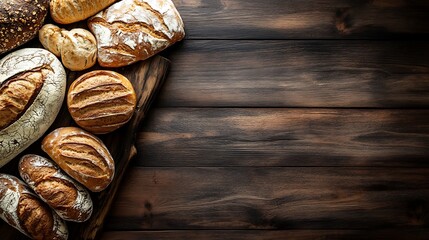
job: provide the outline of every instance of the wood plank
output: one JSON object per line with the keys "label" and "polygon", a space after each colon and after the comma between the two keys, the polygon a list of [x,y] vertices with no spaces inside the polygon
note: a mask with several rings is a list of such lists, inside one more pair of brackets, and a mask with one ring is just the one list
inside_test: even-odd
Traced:
{"label": "wood plank", "polygon": [[424,41],[255,41],[187,40],[164,54],[173,62],[170,76],[159,98],[158,106],[169,107],[205,107],[209,106],[218,107],[365,107],[377,108],[429,107],[429,57],[429,43]]}
{"label": "wood plank", "polygon": [[227,231],[223,230],[199,230],[153,231],[126,231],[104,232],[100,240],[120,240],[124,239],[131,240],[180,240],[184,239],[193,240],[216,240],[220,239],[231,240],[239,240],[243,239],[252,240],[272,240],[283,239],[306,240],[324,239],[335,240],[343,239],[352,240],[377,240],[381,239],[400,240],[408,239],[419,240],[427,240],[429,233],[428,229],[387,229],[383,230],[310,230],[281,230],[277,231],[263,230],[231,230]]}
{"label": "wood plank", "polygon": [[429,36],[429,26],[425,23],[429,22],[429,3],[424,0],[405,1],[405,0],[312,0],[307,1],[295,0],[269,0],[259,1],[237,0],[214,0],[210,1],[192,0],[173,0],[177,7],[185,23],[187,38],[192,39],[267,39],[340,38],[370,38],[375,39],[404,37]]}
{"label": "wood plank", "polygon": [[256,108],[244,109],[238,108],[155,108],[138,135],[137,146],[139,153],[133,164],[139,166],[382,166],[398,166],[427,167],[429,163],[429,110],[408,110],[402,109],[392,110],[350,109],[299,109],[277,108],[266,109]]}
{"label": "wood plank", "polygon": [[294,168],[245,167],[227,168],[156,168],[147,167],[143,168],[131,168],[106,221],[106,230],[133,230],[152,229],[156,230],[173,229],[364,229],[418,227],[425,228],[429,227],[429,177],[429,169],[415,168]]}

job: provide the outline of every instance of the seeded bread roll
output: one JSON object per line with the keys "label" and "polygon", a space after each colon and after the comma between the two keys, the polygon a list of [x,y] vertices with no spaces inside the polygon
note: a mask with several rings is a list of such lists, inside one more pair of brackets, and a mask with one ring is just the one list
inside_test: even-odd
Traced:
{"label": "seeded bread roll", "polygon": [[38,49],[29,48],[16,51],[3,58],[0,62],[0,167],[5,164],[42,136],[54,121],[61,107],[65,95],[66,83],[66,78],[65,71],[59,60],[51,53],[43,49]]}
{"label": "seeded bread roll", "polygon": [[98,59],[99,64],[104,67],[118,67],[128,65],[141,60],[144,60],[156,54],[184,38],[185,34],[184,29],[184,25],[180,15],[171,0],[123,0],[116,3],[88,20],[88,26],[97,39]]}
{"label": "seeded bread roll", "polygon": [[69,221],[82,222],[87,220],[92,215],[93,206],[91,198],[87,190],[64,173],[59,168],[55,163],[43,157],[36,155],[24,155],[19,162],[19,173],[21,177],[38,196],[46,203],[63,219]]}
{"label": "seeded bread roll", "polygon": [[72,117],[79,126],[86,130],[96,134],[103,134],[111,132],[122,126],[130,120],[134,112],[136,104],[136,95],[132,85],[126,77],[113,71],[100,70],[90,72],[81,76],[72,83],[69,89],[67,97],[67,102],[69,111]]}
{"label": "seeded bread roll", "polygon": [[42,150],[46,152],[58,165],[58,166],[70,176],[93,192],[98,192],[104,190],[110,183],[114,176],[114,161],[108,150],[101,140],[95,136],[79,128],[73,127],[63,127],[55,130],[46,136],[42,142]]}
{"label": "seeded bread roll", "polygon": [[13,176],[5,174],[0,174],[0,217],[10,225],[29,237],[38,240],[66,240],[68,236],[68,232],[67,227],[63,220],[33,193],[31,191],[21,180]]}
{"label": "seeded bread roll", "polygon": [[37,32],[43,24],[45,18],[47,14],[49,6],[49,0],[1,0],[0,5],[0,54],[15,48],[25,43],[34,38],[37,34]]}
{"label": "seeded bread roll", "polygon": [[86,19],[91,16],[102,10],[117,0],[51,0],[50,5],[51,16],[55,22],[63,24],[68,24],[80,21]]}

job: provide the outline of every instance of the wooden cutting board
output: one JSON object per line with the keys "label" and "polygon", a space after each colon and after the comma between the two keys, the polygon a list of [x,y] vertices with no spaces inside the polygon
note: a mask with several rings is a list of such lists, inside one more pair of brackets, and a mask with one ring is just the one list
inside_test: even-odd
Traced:
{"label": "wooden cutting board", "polygon": [[[155,96],[161,87],[168,70],[170,61],[160,56],[156,56],[145,61],[134,64],[130,66],[118,69],[112,69],[127,77],[132,83],[135,89],[138,101],[136,110],[131,120],[126,125],[114,132],[104,135],[99,136],[106,145],[115,161],[115,176],[109,187],[105,190],[99,193],[92,193],[92,199],[94,203],[94,208],[92,216],[87,222],[81,223],[74,223],[68,222],[70,240],[81,239],[87,239],[89,240],[98,238],[107,214],[118,189],[122,178],[132,157],[136,154],[134,143],[138,129],[142,120],[146,115]],[[1,169],[0,172],[7,173],[19,176],[17,165],[18,159],[24,154],[33,153],[48,157],[40,148],[43,137],[25,151]],[[0,240],[12,240],[29,239],[0,219]],[[61,110],[56,120],[46,134],[58,127],[67,126],[76,126],[71,117],[64,102]],[[67,82],[68,87],[78,77],[85,72],[69,72]]]}

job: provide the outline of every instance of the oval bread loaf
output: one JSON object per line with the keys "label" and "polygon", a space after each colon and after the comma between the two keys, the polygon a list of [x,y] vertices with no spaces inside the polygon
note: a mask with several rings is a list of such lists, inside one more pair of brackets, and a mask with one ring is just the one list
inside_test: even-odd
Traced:
{"label": "oval bread loaf", "polygon": [[0,174],[0,217],[10,225],[29,237],[38,240],[66,240],[68,236],[68,232],[67,227],[64,221],[32,192],[21,180],[13,176],[5,174]]}
{"label": "oval bread loaf", "polygon": [[61,58],[65,67],[73,71],[80,71],[92,67],[97,62],[97,50],[95,37],[88,30],[77,28],[68,31],[52,24],[46,24],[39,30],[39,40],[45,48],[57,56]]}
{"label": "oval bread loaf", "polygon": [[114,161],[108,150],[101,140],[95,136],[79,128],[73,127],[62,127],[64,128],[59,128],[48,134],[42,141],[42,150],[46,152],[58,165],[63,170],[70,176],[93,192],[98,192],[104,190],[110,183],[114,176]]}
{"label": "oval bread loaf", "polygon": [[70,87],[67,96],[67,103],[69,111],[72,117],[79,126],[86,130],[96,134],[102,134],[111,132],[122,126],[130,120],[134,112],[136,104],[136,95],[133,87],[130,81],[125,76],[112,71],[101,70],[89,72],[83,75],[74,81]]}
{"label": "oval bread loaf", "polygon": [[5,164],[25,149],[43,135],[55,119],[61,107],[65,95],[66,83],[66,78],[65,71],[59,60],[51,53],[43,49],[38,49],[28,48],[16,51],[3,58],[0,62],[0,167]]}
{"label": "oval bread loaf", "polygon": [[47,14],[49,6],[49,0],[35,0],[31,1],[25,0],[2,0],[0,3],[0,54],[15,48],[27,42],[37,36],[37,32],[43,24],[45,18]]}
{"label": "oval bread loaf", "polygon": [[185,34],[183,22],[179,13],[171,0],[122,0],[100,12],[88,20],[88,26],[93,33],[97,40],[98,56],[98,61],[101,66],[106,67],[118,67],[128,65],[141,60],[144,60],[156,54],[184,38]]}
{"label": "oval bread loaf", "polygon": [[46,203],[63,219],[69,221],[82,222],[87,220],[92,215],[93,206],[91,198],[88,191],[60,170],[56,164],[46,158],[36,155],[29,154],[22,157],[19,163],[19,173],[21,177],[38,196]]}
{"label": "oval bread loaf", "polygon": [[117,0],[50,0],[50,9],[51,15],[54,21],[58,23],[64,24],[68,24],[72,23],[86,19],[91,16],[102,10]]}

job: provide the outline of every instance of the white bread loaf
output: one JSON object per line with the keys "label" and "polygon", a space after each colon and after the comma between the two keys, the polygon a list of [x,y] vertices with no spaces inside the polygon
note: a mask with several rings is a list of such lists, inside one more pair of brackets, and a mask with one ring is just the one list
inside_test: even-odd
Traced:
{"label": "white bread loaf", "polygon": [[62,105],[64,99],[66,87],[66,77],[64,68],[58,59],[51,53],[43,49],[28,48],[16,51],[6,56],[0,60],[0,167],[8,162],[29,146],[43,135],[54,121]]}

